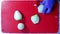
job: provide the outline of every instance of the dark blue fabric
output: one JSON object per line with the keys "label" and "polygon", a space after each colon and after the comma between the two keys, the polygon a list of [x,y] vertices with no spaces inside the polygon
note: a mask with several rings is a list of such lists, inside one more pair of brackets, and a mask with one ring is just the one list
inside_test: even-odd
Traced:
{"label": "dark blue fabric", "polygon": [[60,1],[60,0],[59,0],[59,1]]}

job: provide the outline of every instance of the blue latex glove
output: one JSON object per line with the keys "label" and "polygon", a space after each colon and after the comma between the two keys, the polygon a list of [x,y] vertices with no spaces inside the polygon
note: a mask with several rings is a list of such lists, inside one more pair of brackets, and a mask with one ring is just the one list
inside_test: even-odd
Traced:
{"label": "blue latex glove", "polygon": [[44,1],[40,3],[40,5],[44,5],[44,7],[42,11],[43,14],[48,13],[50,13],[56,1],[57,0],[42,0]]}

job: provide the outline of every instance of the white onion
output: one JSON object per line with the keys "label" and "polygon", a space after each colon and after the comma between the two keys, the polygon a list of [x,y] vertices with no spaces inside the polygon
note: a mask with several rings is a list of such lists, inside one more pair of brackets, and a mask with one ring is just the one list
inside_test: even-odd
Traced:
{"label": "white onion", "polygon": [[17,26],[17,27],[19,30],[23,30],[24,28],[24,24],[23,23],[19,23]]}
{"label": "white onion", "polygon": [[21,14],[17,9],[14,14],[14,19],[17,20],[21,20],[22,19],[22,15]]}
{"label": "white onion", "polygon": [[39,22],[39,17],[36,13],[35,15],[31,16],[31,20],[33,23],[34,24],[40,23]]}
{"label": "white onion", "polygon": [[38,8],[38,12],[41,13],[42,13],[44,6],[45,5],[39,5]]}

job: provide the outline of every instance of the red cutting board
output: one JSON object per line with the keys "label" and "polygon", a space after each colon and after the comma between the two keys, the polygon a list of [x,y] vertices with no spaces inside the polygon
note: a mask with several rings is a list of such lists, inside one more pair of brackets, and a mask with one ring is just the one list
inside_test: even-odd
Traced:
{"label": "red cutting board", "polygon": [[[1,19],[2,23],[2,32],[6,32],[10,33],[8,32],[15,33],[13,32],[18,33],[18,32],[21,33],[54,33],[58,32],[58,3],[56,1],[56,4],[55,4],[53,9],[51,13],[49,14],[43,14],[45,15],[38,13],[37,7],[39,6],[35,6],[33,5],[38,3],[35,1],[3,1],[2,4],[2,21]],[[15,21],[14,18],[14,14],[15,10],[19,10],[22,14],[23,15],[23,19],[20,21]],[[34,25],[31,20],[31,16],[37,14],[40,16],[40,22],[38,24]],[[18,22],[19,23],[24,23],[25,25],[25,26],[24,30],[21,31],[17,29]]]}

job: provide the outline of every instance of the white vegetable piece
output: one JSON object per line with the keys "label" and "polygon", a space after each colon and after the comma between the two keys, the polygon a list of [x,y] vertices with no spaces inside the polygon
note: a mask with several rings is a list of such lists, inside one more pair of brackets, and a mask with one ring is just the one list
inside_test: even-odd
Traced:
{"label": "white vegetable piece", "polygon": [[37,6],[37,4],[34,4],[34,6]]}
{"label": "white vegetable piece", "polygon": [[38,12],[41,13],[42,13],[44,6],[45,5],[39,5],[38,8]]}
{"label": "white vegetable piece", "polygon": [[34,24],[40,23],[39,22],[39,17],[36,13],[35,15],[31,16],[31,20],[33,23]]}
{"label": "white vegetable piece", "polygon": [[17,26],[17,27],[19,30],[23,30],[24,28],[24,24],[23,23],[19,23]]}
{"label": "white vegetable piece", "polygon": [[17,20],[17,21],[22,19],[22,15],[17,9],[14,14],[14,19]]}

